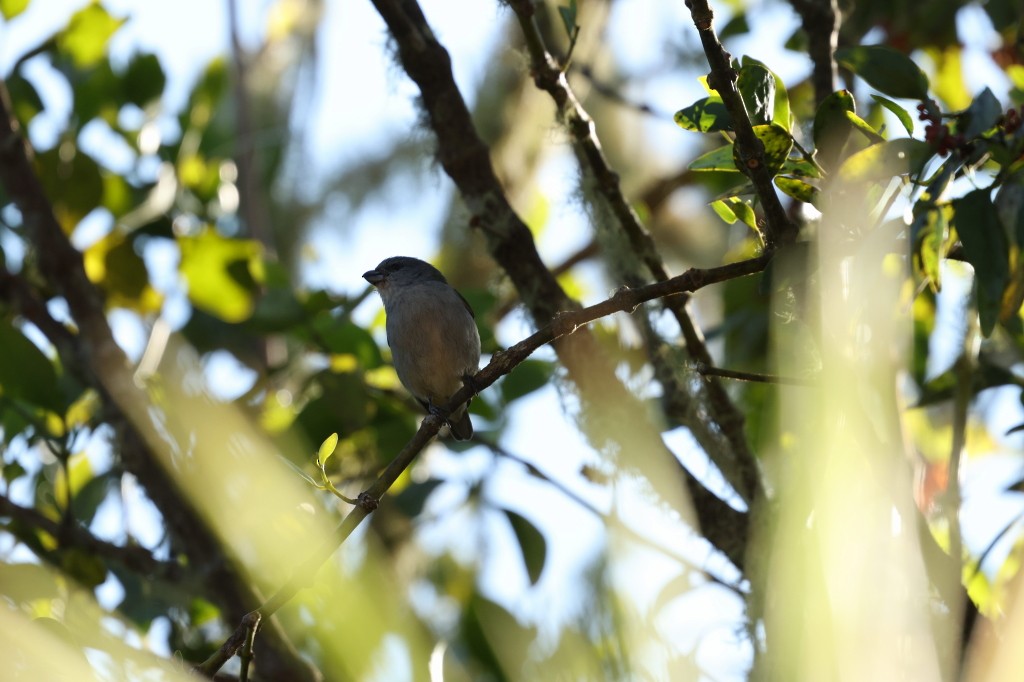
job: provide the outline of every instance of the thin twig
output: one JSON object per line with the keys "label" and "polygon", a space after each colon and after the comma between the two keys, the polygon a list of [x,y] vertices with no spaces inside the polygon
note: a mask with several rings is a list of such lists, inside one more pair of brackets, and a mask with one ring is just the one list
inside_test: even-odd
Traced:
{"label": "thin twig", "polygon": [[697,362],[694,366],[695,371],[704,376],[715,376],[743,381],[752,382],[799,386],[814,386],[812,381],[796,378],[732,370],[710,366]]}
{"label": "thin twig", "polygon": [[721,44],[713,27],[714,15],[707,0],[685,0],[689,8],[711,70],[707,80],[708,86],[718,92],[732,120],[736,136],[735,147],[745,173],[750,178],[766,216],[763,234],[765,248],[770,251],[778,245],[786,244],[796,239],[797,229],[787,215],[775,190],[772,180],[772,174],[765,161],[763,145],[755,135],[743,101],[736,86],[738,75],[731,65],[731,56]]}

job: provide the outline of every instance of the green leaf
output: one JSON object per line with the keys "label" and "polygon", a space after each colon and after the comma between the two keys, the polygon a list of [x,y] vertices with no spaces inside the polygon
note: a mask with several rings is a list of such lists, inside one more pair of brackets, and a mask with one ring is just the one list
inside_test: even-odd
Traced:
{"label": "green leaf", "polygon": [[963,115],[966,120],[966,126],[963,133],[967,139],[977,137],[993,128],[1002,115],[1002,105],[987,86],[974,99]]}
{"label": "green leaf", "polygon": [[[719,39],[723,41],[728,38],[749,33],[750,29],[747,16],[745,12],[738,12],[731,17],[718,32]],[[748,58],[744,56],[744,61]]]}
{"label": "green leaf", "polygon": [[799,179],[783,176],[776,176],[774,179],[775,184],[786,194],[800,201],[815,205],[818,200],[820,193],[819,189]]}
{"label": "green leaf", "polygon": [[528,359],[517,366],[501,383],[501,391],[502,397],[506,404],[511,402],[545,386],[550,381],[554,367],[550,361]]}
{"label": "green leaf", "polygon": [[728,202],[724,200],[716,200],[711,203],[711,207],[720,218],[729,225],[734,224],[738,218]]}
{"label": "green leaf", "polygon": [[27,470],[18,462],[16,461],[2,466],[2,478],[8,485],[27,473]]}
{"label": "green leaf", "polygon": [[331,433],[321,444],[318,450],[317,459],[318,464],[323,467],[334,453],[337,446],[339,437],[337,433]]}
{"label": "green leaf", "polygon": [[521,550],[526,568],[531,584],[536,584],[541,576],[546,558],[546,540],[537,528],[525,518],[517,513],[509,510],[504,510],[515,534]]}
{"label": "green leaf", "polygon": [[181,259],[179,270],[188,284],[188,295],[192,304],[228,322],[240,322],[249,318],[254,307],[252,287],[244,279],[240,270],[246,270],[258,261],[261,249],[258,243],[249,240],[231,239],[221,236],[211,229],[206,229],[198,235],[180,238]]}
{"label": "green leaf", "polygon": [[837,62],[862,78],[870,85],[881,92],[892,97],[922,100],[927,99],[928,87],[928,80],[925,74],[910,58],[894,49],[885,46],[874,45],[843,48],[836,50],[835,57]]}
{"label": "green leaf", "polygon": [[942,208],[932,207],[916,215],[911,227],[911,236],[915,257],[915,263],[927,279],[933,291],[939,292],[941,286],[941,270],[940,265],[945,249],[949,228],[946,212]]}
{"label": "green leaf", "polygon": [[145,314],[159,311],[162,304],[162,296],[151,286],[147,269],[143,259],[135,250],[133,242],[121,233],[114,231],[88,248],[83,255],[86,273],[90,280],[100,285],[106,295],[107,305],[130,309]]}
{"label": "green leaf", "polygon": [[35,161],[36,170],[49,198],[53,204],[54,211],[61,225],[69,234],[85,216],[99,205],[103,197],[103,181],[98,164],[91,157],[77,149],[72,142],[66,141],[52,149],[37,155]]}
{"label": "green leaf", "polygon": [[23,12],[27,7],[29,3],[29,0],[0,0],[0,15],[2,15],[4,19],[9,21]]}
{"label": "green leaf", "polygon": [[693,104],[678,111],[674,115],[674,121],[683,129],[702,133],[718,132],[732,129],[732,120],[720,97],[713,95],[701,99]]}
{"label": "green leaf", "polygon": [[[787,130],[781,126],[773,124],[753,126],[754,135],[763,143],[765,162],[769,171],[773,174],[778,172],[786,161],[793,146],[793,140]],[[738,150],[733,146],[733,158],[736,168],[743,170],[743,162],[739,155]]]}
{"label": "green leaf", "polygon": [[953,221],[963,247],[966,260],[974,267],[981,331],[986,338],[991,334],[999,317],[1004,289],[1009,278],[1008,247],[1005,234],[988,189],[978,189],[953,202],[955,209]]}
{"label": "green leaf", "polygon": [[577,4],[577,0],[570,0],[568,6],[558,6],[559,14],[568,37],[573,38],[577,29],[577,15],[578,11]]}
{"label": "green leaf", "polygon": [[864,135],[870,141],[874,143],[881,142],[885,139],[874,128],[855,113],[848,110],[845,115],[852,127]]}
{"label": "green leaf", "polygon": [[40,349],[11,324],[6,322],[0,322],[0,349],[3,349],[3,360],[0,364],[0,395],[6,398],[21,400],[63,415],[65,406],[59,390],[57,374],[53,364]]}
{"label": "green leaf", "polygon": [[410,483],[397,495],[393,499],[396,508],[409,518],[415,518],[421,513],[430,495],[444,481],[437,479],[429,479],[425,481]]}
{"label": "green leaf", "polygon": [[838,176],[841,181],[852,182],[862,182],[887,179],[898,175],[919,173],[934,151],[930,145],[922,141],[909,138],[902,138],[873,145],[849,157],[839,169]]}
{"label": "green leaf", "polygon": [[166,78],[163,68],[155,54],[148,53],[135,55],[130,61],[122,78],[123,97],[126,101],[143,107],[150,102],[161,97],[166,83]]}
{"label": "green leaf", "polygon": [[[775,78],[767,68],[760,64],[750,62],[740,68],[737,84],[737,88],[743,100],[747,113],[752,125],[764,125],[771,122],[774,110],[775,96]],[[783,121],[782,126],[788,126],[788,121]]]}
{"label": "green leaf", "polygon": [[84,587],[92,589],[106,581],[107,567],[103,559],[91,552],[77,547],[72,547],[61,554],[61,568],[63,572],[73,578]]}
{"label": "green leaf", "polygon": [[322,312],[315,317],[312,324],[312,337],[317,346],[334,355],[353,355],[363,369],[373,369],[380,366],[383,362],[379,347],[373,337],[368,331],[346,319],[337,317],[328,312]]}
{"label": "green leaf", "polygon": [[23,128],[27,128],[30,121],[44,109],[44,105],[34,85],[16,72],[8,78],[6,83],[15,115]]}
{"label": "green leaf", "polygon": [[914,119],[908,111],[895,102],[885,97],[872,93],[871,97],[880,105],[884,107],[894,114],[903,126],[909,135],[912,135],[914,130]]}
{"label": "green leaf", "polygon": [[695,171],[712,171],[739,172],[733,160],[733,144],[728,144],[723,146],[702,155],[689,164],[689,169]]}
{"label": "green leaf", "polygon": [[73,14],[67,26],[57,35],[58,51],[70,58],[76,67],[82,69],[90,67],[100,62],[106,54],[107,44],[112,35],[125,23],[126,19],[115,19],[96,1]]}

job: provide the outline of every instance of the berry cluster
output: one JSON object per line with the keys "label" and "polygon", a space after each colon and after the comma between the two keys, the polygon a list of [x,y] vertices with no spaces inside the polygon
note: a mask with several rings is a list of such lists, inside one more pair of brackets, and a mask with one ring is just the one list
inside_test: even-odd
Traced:
{"label": "berry cluster", "polygon": [[997,124],[1006,134],[1011,134],[1017,131],[1024,123],[1024,119],[1021,118],[1024,113],[1024,105],[1022,105],[1020,110],[1011,108],[998,120]]}
{"label": "berry cluster", "polygon": [[962,133],[952,134],[947,124],[941,122],[940,114],[934,101],[918,103],[919,120],[929,122],[925,129],[925,141],[936,148],[936,153],[944,157],[954,150],[958,150],[966,146],[966,140]]}

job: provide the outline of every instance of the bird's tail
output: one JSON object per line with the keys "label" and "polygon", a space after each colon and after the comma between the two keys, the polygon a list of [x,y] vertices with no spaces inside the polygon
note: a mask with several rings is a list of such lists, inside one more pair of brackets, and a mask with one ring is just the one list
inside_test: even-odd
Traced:
{"label": "bird's tail", "polygon": [[473,428],[467,406],[463,406],[451,415],[448,422],[452,436],[455,440],[464,441],[470,439],[473,434]]}

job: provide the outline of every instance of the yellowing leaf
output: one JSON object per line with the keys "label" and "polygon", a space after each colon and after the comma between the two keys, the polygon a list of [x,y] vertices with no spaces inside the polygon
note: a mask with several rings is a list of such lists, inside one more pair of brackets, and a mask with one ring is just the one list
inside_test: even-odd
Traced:
{"label": "yellowing leaf", "polygon": [[333,433],[323,441],[319,448],[317,458],[318,463],[322,466],[326,463],[333,454],[338,443],[339,438],[337,433]]}
{"label": "yellowing leaf", "polygon": [[254,284],[250,269],[260,256],[261,246],[254,241],[225,238],[212,229],[206,229],[197,236],[180,238],[181,262],[179,269],[188,284],[189,298],[193,305],[228,322],[242,322],[250,317],[254,307],[253,292]]}
{"label": "yellowing leaf", "polygon": [[125,19],[114,19],[97,1],[74,13],[67,25],[57,36],[57,43],[59,51],[71,59],[77,68],[88,68],[100,62],[106,53],[107,44],[112,35],[125,23]]}
{"label": "yellowing leaf", "polygon": [[86,250],[83,256],[86,273],[90,280],[98,284],[105,291],[108,306],[131,309],[143,314],[159,311],[162,304],[162,295],[150,285],[148,274],[144,261],[135,251],[132,242],[119,232],[113,232]]}

